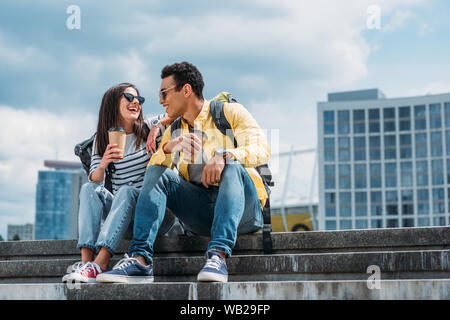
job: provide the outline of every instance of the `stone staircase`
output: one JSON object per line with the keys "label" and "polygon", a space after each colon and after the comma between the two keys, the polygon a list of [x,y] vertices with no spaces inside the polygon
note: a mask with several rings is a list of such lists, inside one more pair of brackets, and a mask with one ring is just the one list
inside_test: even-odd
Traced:
{"label": "stone staircase", "polygon": [[[143,299],[162,300],[179,299],[183,300],[234,299],[380,299],[450,299],[450,227],[387,229],[277,233],[272,234],[274,252],[270,255],[263,255],[261,234],[245,235],[239,237],[232,256],[227,261],[229,276],[229,283],[198,283],[195,278],[205,262],[205,251],[209,239],[205,237],[159,237],[156,242],[154,264],[155,282],[151,284],[130,285],[118,284],[62,284],[61,279],[69,266],[80,259],[75,240],[0,242],[0,299],[93,299]],[[128,248],[129,240],[123,240],[118,249],[118,254],[111,260],[110,267],[114,265]],[[368,273],[368,266],[376,266],[381,274]]]}

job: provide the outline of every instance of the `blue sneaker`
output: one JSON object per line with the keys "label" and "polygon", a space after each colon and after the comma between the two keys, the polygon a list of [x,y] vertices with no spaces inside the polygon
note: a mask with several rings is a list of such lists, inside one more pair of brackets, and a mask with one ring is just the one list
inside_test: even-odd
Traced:
{"label": "blue sneaker", "polygon": [[151,265],[147,266],[143,266],[137,259],[128,257],[125,253],[125,258],[121,260],[113,267],[112,271],[102,273],[97,276],[96,281],[99,282],[107,282],[126,283],[130,284],[145,283],[150,283],[154,281],[153,270]]}
{"label": "blue sneaker", "polygon": [[214,251],[207,251],[207,259],[206,263],[198,275],[197,280],[204,282],[228,282],[228,275],[226,263],[220,255],[220,254]]}

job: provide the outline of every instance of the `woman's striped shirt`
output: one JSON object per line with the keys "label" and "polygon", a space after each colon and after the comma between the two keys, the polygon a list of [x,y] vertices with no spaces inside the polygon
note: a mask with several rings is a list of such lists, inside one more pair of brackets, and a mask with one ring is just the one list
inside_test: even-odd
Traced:
{"label": "woman's striped shirt", "polygon": [[[114,169],[112,175],[112,183],[113,195],[123,186],[132,186],[138,188],[142,188],[146,168],[152,154],[151,153],[147,154],[145,145],[147,141],[145,141],[136,149],[136,137],[132,132],[131,134],[127,134],[124,152],[124,158],[121,160],[113,163]],[[90,168],[89,179],[91,175],[98,167],[102,159],[95,150],[96,142],[94,139]],[[166,115],[162,114],[155,117],[149,118],[144,120],[150,129],[152,120],[157,119],[159,120]],[[159,144],[163,131],[161,129],[156,142]]]}

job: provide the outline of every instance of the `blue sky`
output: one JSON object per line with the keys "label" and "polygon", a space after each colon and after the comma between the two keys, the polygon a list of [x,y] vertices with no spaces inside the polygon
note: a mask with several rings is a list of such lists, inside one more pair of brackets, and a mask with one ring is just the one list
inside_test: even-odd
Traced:
{"label": "blue sky", "polygon": [[[410,0],[270,1],[266,0],[230,1],[166,1],[18,1],[0,1],[0,117],[3,121],[0,149],[0,234],[6,239],[6,224],[34,223],[34,200],[38,170],[43,169],[43,159],[77,160],[72,153],[74,144],[89,136],[94,131],[100,100],[105,90],[119,82],[128,81],[136,84],[147,100],[144,106],[145,115],[162,112],[157,100],[161,68],[168,64],[186,60],[198,66],[205,79],[205,97],[212,97],[222,90],[231,91],[253,114],[263,128],[268,130],[273,151],[287,151],[292,144],[297,148],[316,147],[316,101],[324,101],[328,92],[379,87],[390,97],[395,97],[450,92],[449,65],[450,3],[445,0]],[[311,170],[294,170],[290,197],[306,192]],[[69,30],[66,26],[68,5],[78,5],[81,11],[81,29]],[[380,29],[367,29],[367,7],[376,4],[381,11]],[[273,170],[281,187],[284,178],[283,161],[273,163]],[[295,160],[298,169],[312,167],[312,157]],[[273,197],[280,197],[279,186]]]}

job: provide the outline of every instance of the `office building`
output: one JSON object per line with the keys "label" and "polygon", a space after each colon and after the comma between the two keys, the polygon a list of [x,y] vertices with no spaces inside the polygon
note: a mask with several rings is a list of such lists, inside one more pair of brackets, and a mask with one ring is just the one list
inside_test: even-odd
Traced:
{"label": "office building", "polygon": [[33,234],[34,228],[33,224],[27,224],[23,225],[7,225],[7,239],[8,241],[17,240],[33,240],[34,238]]}
{"label": "office building", "polygon": [[50,170],[45,170],[39,171],[36,195],[35,240],[41,240],[64,239],[74,239],[78,238],[78,230],[77,226],[80,188],[87,180],[86,174],[82,168],[81,163],[61,161],[45,161],[44,164]]}
{"label": "office building", "polygon": [[389,99],[378,89],[335,93],[328,94],[328,102],[318,102],[319,204],[319,229],[326,230],[429,226],[444,226],[450,224],[450,93],[445,94]]}

